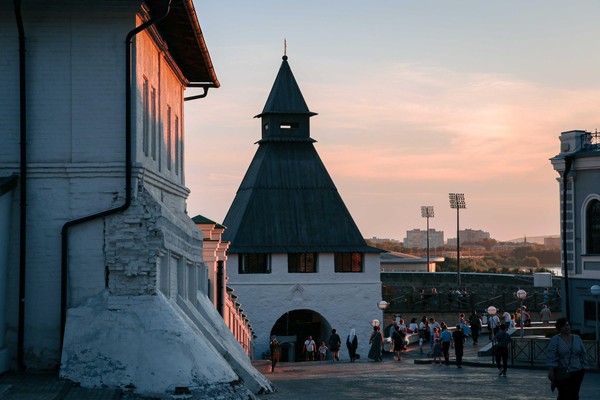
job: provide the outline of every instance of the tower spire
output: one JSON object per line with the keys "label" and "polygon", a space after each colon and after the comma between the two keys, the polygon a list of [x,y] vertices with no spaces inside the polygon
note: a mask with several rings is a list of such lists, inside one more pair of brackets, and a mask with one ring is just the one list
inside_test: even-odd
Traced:
{"label": "tower spire", "polygon": [[287,43],[285,37],[284,39],[284,54],[282,58],[285,62],[288,59],[287,54]]}

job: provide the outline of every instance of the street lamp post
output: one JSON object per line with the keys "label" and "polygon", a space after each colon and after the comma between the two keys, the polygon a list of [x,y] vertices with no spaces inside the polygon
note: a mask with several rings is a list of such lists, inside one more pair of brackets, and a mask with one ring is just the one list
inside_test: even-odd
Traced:
{"label": "street lamp post", "polygon": [[494,316],[496,315],[497,311],[496,307],[492,306],[487,307],[488,319],[488,326],[490,330],[490,336],[492,344],[492,364],[496,363],[495,362],[495,336],[494,327],[492,327],[491,322]]}
{"label": "street lamp post", "polygon": [[461,287],[460,266],[460,255],[459,222],[459,213],[460,209],[465,209],[466,205],[465,198],[463,193],[449,193],[450,208],[457,210],[457,239],[456,237],[457,243],[457,279],[458,291]]}
{"label": "street lamp post", "polygon": [[595,336],[597,342],[599,339],[599,323],[598,318],[599,320],[598,309],[598,301],[600,294],[600,285],[593,285],[590,289],[591,294],[595,297],[595,312],[596,310],[595,319]]}
{"label": "street lamp post", "polygon": [[527,296],[527,292],[525,290],[521,289],[516,292],[516,295],[519,300],[520,298],[521,304],[521,311],[520,332],[520,337],[523,338],[524,336],[524,327],[526,319],[526,313],[524,309],[524,300],[525,300]]}
{"label": "street lamp post", "polygon": [[427,219],[427,229],[426,233],[427,243],[426,242],[427,248],[427,272],[431,272],[430,269],[430,251],[429,230],[429,218],[435,217],[434,216],[434,207],[432,206],[421,206],[421,211],[422,217],[423,217]]}

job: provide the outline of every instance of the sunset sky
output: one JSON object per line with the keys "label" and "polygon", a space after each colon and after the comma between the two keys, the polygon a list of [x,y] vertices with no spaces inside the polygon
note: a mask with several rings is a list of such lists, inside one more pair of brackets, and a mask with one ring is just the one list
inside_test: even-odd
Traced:
{"label": "sunset sky", "polygon": [[[456,211],[449,208],[448,192],[465,193],[467,208],[460,213],[460,229],[482,229],[498,240],[559,234],[559,187],[549,159],[558,153],[560,132],[577,129],[595,131],[600,125],[600,1],[511,0],[495,1],[467,0],[260,1],[193,1],[222,88],[210,90],[207,98],[186,103],[186,184],[192,192],[188,201],[189,216],[202,215],[222,223],[252,158],[261,135],[260,121],[252,117],[261,112],[281,63],[284,38],[291,67],[311,111],[320,114],[311,118],[311,136],[317,140],[316,148],[363,236],[402,239],[408,230],[427,227],[419,206],[432,205],[436,209],[429,228],[445,231],[445,238],[456,237]],[[197,94],[192,88],[185,95]]]}

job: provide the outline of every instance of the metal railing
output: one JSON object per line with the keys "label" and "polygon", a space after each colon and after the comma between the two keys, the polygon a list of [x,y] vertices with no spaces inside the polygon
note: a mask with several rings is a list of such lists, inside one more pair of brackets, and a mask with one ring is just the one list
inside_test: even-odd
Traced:
{"label": "metal railing", "polygon": [[600,133],[596,132],[586,132],[586,134],[581,137],[583,142],[582,144],[582,148],[585,149],[589,149],[596,148],[600,147]]}
{"label": "metal railing", "polygon": [[[500,309],[513,311],[520,308],[521,304],[520,300],[515,298],[514,293],[503,293],[493,296],[489,294],[470,293],[465,296],[450,296],[446,293],[425,293],[413,292],[411,293],[405,293],[395,297],[383,295],[383,299],[389,303],[388,309],[385,312],[392,313],[405,313],[403,314],[425,312],[429,313],[444,312],[470,312],[473,310],[480,312],[484,311],[488,306],[493,305]],[[544,302],[544,296],[539,293],[533,293],[525,302],[530,310],[539,310]],[[550,302],[551,309],[555,309],[560,306],[560,300],[557,299]]]}
{"label": "metal railing", "polygon": [[[531,365],[544,365],[547,360],[546,354],[548,345],[551,340],[547,338],[513,338],[510,355],[511,360],[511,364],[520,363],[527,363]],[[588,360],[590,367],[600,368],[600,341],[583,340],[584,347],[586,351]]]}

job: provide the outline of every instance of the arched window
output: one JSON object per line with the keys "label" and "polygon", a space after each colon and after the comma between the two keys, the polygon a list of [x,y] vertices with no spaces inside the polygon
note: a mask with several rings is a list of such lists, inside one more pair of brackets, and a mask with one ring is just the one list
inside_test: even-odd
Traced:
{"label": "arched window", "polygon": [[600,200],[594,199],[588,204],[586,212],[586,252],[589,254],[600,254]]}

